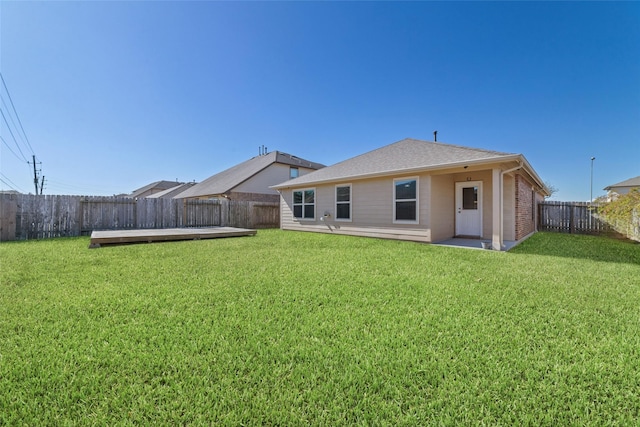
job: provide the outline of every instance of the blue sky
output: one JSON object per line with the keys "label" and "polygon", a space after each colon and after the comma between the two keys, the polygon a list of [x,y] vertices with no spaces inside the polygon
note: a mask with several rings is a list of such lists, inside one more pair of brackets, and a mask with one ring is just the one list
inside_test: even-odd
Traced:
{"label": "blue sky", "polygon": [[602,187],[640,175],[640,2],[161,2],[141,1],[99,2],[0,2],[0,69],[29,142],[24,141],[4,86],[0,91],[9,127],[0,116],[0,188],[34,192],[32,167],[24,161],[36,155],[45,179],[44,194],[110,195],[129,192],[156,180],[198,181],[258,154],[261,145],[329,165],[408,137],[431,140],[436,129],[439,142],[524,154],[542,178],[558,189],[554,200],[589,200],[591,156],[595,156],[593,178],[594,196],[603,194]]}

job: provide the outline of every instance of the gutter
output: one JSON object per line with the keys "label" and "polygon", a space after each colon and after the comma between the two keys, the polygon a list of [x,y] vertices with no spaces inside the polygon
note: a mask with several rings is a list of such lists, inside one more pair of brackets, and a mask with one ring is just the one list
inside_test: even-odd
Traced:
{"label": "gutter", "polygon": [[499,211],[500,219],[500,250],[501,252],[504,245],[504,178],[505,174],[513,172],[522,168],[523,166],[523,161],[521,157],[518,162],[518,166],[501,172],[499,186],[499,205],[500,213]]}
{"label": "gutter", "polygon": [[294,188],[310,185],[328,184],[336,182],[341,182],[345,180],[358,180],[379,177],[392,176],[396,176],[400,174],[407,174],[440,170],[473,165],[479,165],[487,163],[502,162],[516,160],[522,163],[522,155],[518,154],[504,156],[494,157],[468,161],[463,161],[452,163],[445,163],[424,167],[416,167],[405,169],[396,169],[379,172],[375,172],[358,175],[353,175],[302,182],[298,183],[294,182],[287,182],[268,187],[277,190],[281,189]]}

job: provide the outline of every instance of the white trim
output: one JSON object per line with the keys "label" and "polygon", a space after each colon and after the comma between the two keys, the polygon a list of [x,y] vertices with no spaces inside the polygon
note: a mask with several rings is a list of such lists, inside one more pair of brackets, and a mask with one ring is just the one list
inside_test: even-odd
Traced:
{"label": "white trim", "polygon": [[[392,200],[393,210],[392,222],[395,224],[419,224],[419,176],[411,176],[407,177],[393,178]],[[415,199],[400,199],[400,201],[410,202],[415,201],[416,205],[415,214],[416,220],[396,220],[396,204],[398,201],[396,198],[396,181],[416,181],[416,195]]]}
{"label": "white trim", "polygon": [[[317,196],[317,192],[315,187],[308,187],[310,188],[305,188],[293,190],[291,194],[292,194],[292,213],[294,221],[315,221],[316,219]],[[311,203],[306,204],[304,201],[304,193],[307,191],[314,191],[313,214],[313,218],[305,218],[304,215],[305,211],[305,207],[311,205]],[[302,204],[296,204],[294,201],[294,195],[297,191],[302,193]],[[295,205],[302,206],[302,217],[295,217]]]}
{"label": "white trim", "polygon": [[528,172],[533,170],[530,165],[521,154],[512,154],[475,160],[458,161],[449,163],[444,163],[428,166],[421,166],[402,169],[384,170],[368,173],[332,177],[304,182],[298,184],[293,186],[287,182],[271,186],[269,187],[274,189],[293,188],[296,186],[328,184],[348,180],[352,181],[373,178],[381,178],[393,176],[397,176],[400,174],[413,174],[417,173],[422,174],[441,170],[454,169],[465,166],[487,166],[487,170],[491,169],[489,165],[497,163],[503,163],[513,161],[524,160]]}
{"label": "white trim", "polygon": [[[352,210],[353,202],[353,187],[351,183],[347,183],[343,184],[336,184],[334,188],[334,201],[335,211],[334,220],[340,222],[352,222],[353,218],[353,208]],[[337,202],[337,191],[338,187],[349,187],[349,219],[343,218],[338,218],[337,214],[338,212],[338,203],[345,204],[347,202]]]}

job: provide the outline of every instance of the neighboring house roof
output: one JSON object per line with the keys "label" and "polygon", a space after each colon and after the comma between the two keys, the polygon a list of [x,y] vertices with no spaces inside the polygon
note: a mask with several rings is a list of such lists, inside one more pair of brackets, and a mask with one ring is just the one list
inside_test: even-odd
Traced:
{"label": "neighboring house roof", "polygon": [[273,151],[264,155],[257,156],[212,176],[206,179],[180,194],[176,198],[199,197],[203,196],[225,194],[242,183],[274,163],[278,163],[298,167],[302,167],[312,169],[319,169],[325,167],[322,164],[313,162],[285,153],[277,151]]}
{"label": "neighboring house roof", "polygon": [[527,166],[528,170],[537,181],[541,188],[546,189],[543,182],[536,174],[522,155],[467,147],[437,142],[430,142],[408,138],[363,154],[275,186],[276,189],[302,185],[364,178],[402,173],[410,173],[415,171],[434,170],[460,165],[469,165],[499,161],[508,161],[512,160],[521,161]]}
{"label": "neighboring house roof", "polygon": [[196,184],[192,182],[186,183],[176,185],[173,187],[163,191],[146,196],[146,198],[173,198]]}
{"label": "neighboring house roof", "polygon": [[608,191],[611,190],[615,188],[629,188],[640,187],[640,176],[636,176],[638,177],[631,178],[627,180],[606,187],[603,189]]}
{"label": "neighboring house roof", "polygon": [[138,197],[152,190],[157,190],[153,192],[163,191],[174,187],[180,183],[173,181],[167,181],[163,180],[161,181],[157,181],[135,190],[131,193],[130,197]]}

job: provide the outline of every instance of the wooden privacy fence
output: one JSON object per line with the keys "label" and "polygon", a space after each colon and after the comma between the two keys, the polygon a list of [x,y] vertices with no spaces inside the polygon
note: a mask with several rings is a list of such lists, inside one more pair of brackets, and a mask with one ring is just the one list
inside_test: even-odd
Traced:
{"label": "wooden privacy fence", "polygon": [[197,200],[112,197],[42,195],[0,194],[0,241],[89,235],[94,230],[147,229],[191,227],[228,226],[247,228],[279,228],[279,203],[239,201],[225,199],[219,200]]}
{"label": "wooden privacy fence", "polygon": [[614,232],[613,227],[598,217],[598,205],[586,202],[558,202],[546,201],[538,205],[539,213],[538,217],[539,221],[538,228],[541,231],[550,231],[583,234],[593,234],[610,233]]}

